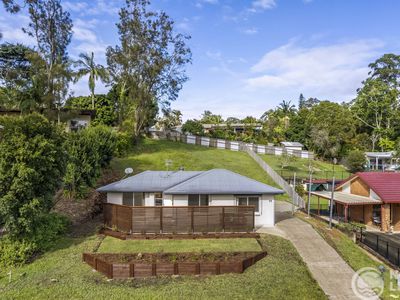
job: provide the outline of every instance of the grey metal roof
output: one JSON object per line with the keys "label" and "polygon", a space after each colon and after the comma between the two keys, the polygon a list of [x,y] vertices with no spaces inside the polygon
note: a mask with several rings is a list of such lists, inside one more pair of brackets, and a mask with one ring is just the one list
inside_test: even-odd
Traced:
{"label": "grey metal roof", "polygon": [[[382,204],[382,201],[375,199],[363,196],[348,193],[336,191],[334,193],[334,201],[344,204],[353,205],[375,204]],[[321,191],[319,192],[311,192],[311,194],[327,199],[331,199],[331,192],[329,191]]]}
{"label": "grey metal roof", "polygon": [[102,187],[96,190],[102,192],[163,192],[166,194],[244,194],[250,195],[257,194],[282,194],[283,191],[252,179],[224,169],[214,169],[207,171],[179,171],[175,172],[157,171],[146,171],[111,184]]}
{"label": "grey metal roof", "polygon": [[284,192],[280,190],[265,184],[225,169],[212,169],[190,179],[180,184],[174,186],[164,191],[165,194],[251,194],[281,194]]}
{"label": "grey metal roof", "polygon": [[286,147],[303,147],[304,145],[298,142],[288,142],[284,141],[286,142],[281,142],[282,145]]}
{"label": "grey metal roof", "polygon": [[193,177],[202,173],[203,172],[197,171],[145,171],[138,174],[102,187],[98,188],[97,191],[102,192],[162,192],[167,189],[175,185],[183,182]]}

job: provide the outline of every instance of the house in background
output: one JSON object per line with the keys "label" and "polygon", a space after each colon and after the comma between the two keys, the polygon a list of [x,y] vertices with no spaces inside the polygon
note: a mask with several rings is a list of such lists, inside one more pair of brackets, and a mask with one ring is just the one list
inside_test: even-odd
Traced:
{"label": "house in background", "polygon": [[292,151],[296,150],[297,151],[302,151],[304,147],[304,145],[298,142],[289,142],[285,141],[280,143],[284,149],[288,150],[289,152]]}
{"label": "house in background", "polygon": [[370,170],[379,170],[383,171],[388,170],[393,171],[400,167],[398,163],[398,159],[394,157],[394,152],[392,151],[388,151],[390,152],[365,152],[367,163],[367,169]]}
{"label": "house in background", "polygon": [[[382,231],[387,232],[392,230],[396,231],[400,231],[400,173],[388,172],[359,172],[350,177],[338,186],[336,188],[334,193],[335,213],[339,218],[346,222],[351,221],[363,223],[367,225],[377,225]],[[327,199],[331,199],[331,192],[311,192],[315,196]]]}
{"label": "house in background", "polygon": [[[90,125],[96,114],[96,110],[88,110],[72,109],[63,108],[59,109],[39,109],[38,113],[45,115],[49,119],[61,123],[65,124],[65,132],[76,131],[88,127]],[[8,109],[0,108],[0,115],[15,116],[19,116],[25,113],[18,109]]]}
{"label": "house in background", "polygon": [[[255,206],[255,226],[274,226],[275,221],[274,212],[274,196],[283,193],[283,191],[249,178],[225,169],[213,169],[208,171],[146,171],[111,184],[101,187],[96,191],[107,193],[107,203],[118,205],[145,207],[170,206],[241,206]],[[179,214],[175,221],[179,224]]]}
{"label": "house in background", "polygon": [[262,130],[262,124],[260,123],[250,123],[252,124],[246,123],[222,123],[218,124],[202,124],[205,133],[208,133],[216,129],[223,129],[230,128],[235,133],[240,133],[244,132],[247,128],[251,128],[256,131],[258,131]]}

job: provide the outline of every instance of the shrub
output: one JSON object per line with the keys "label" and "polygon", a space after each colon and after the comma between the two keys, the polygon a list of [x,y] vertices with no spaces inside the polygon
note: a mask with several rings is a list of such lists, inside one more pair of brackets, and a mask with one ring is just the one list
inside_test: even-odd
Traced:
{"label": "shrub", "polygon": [[24,240],[20,241],[16,240],[12,240],[7,237],[0,239],[0,266],[4,267],[9,266],[16,265],[20,265],[27,262],[32,256],[36,252],[36,247],[33,242],[29,242]]}
{"label": "shrub", "polygon": [[87,187],[93,187],[101,173],[101,168],[107,166],[111,160],[115,151],[116,141],[116,135],[110,128],[103,126],[97,126],[75,132],[69,134],[66,144],[66,148],[69,156],[65,177],[64,178],[65,190],[69,196],[83,196]]}
{"label": "shrub", "polygon": [[115,151],[114,152],[115,155],[120,157],[126,155],[133,147],[133,136],[130,134],[126,132],[117,132],[116,135]]}
{"label": "shrub", "polygon": [[365,165],[366,161],[365,153],[363,151],[357,150],[351,150],[345,159],[345,164],[349,171],[353,173],[364,170]]}
{"label": "shrub", "polygon": [[202,125],[200,121],[194,120],[187,120],[182,126],[182,132],[185,133],[189,133],[194,135],[198,135],[200,136],[204,135],[203,125]]}

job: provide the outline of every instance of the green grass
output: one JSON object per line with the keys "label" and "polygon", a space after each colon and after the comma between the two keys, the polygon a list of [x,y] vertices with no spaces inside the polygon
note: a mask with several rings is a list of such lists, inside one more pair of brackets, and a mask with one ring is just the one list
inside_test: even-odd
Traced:
{"label": "green grass", "polygon": [[[352,269],[356,271],[364,267],[372,267],[377,268],[381,265],[385,265],[386,270],[391,269],[387,265],[374,259],[365,251],[352,241],[348,236],[337,229],[333,228],[331,231],[325,222],[317,220],[313,218],[305,218],[304,214],[298,212],[298,216],[303,220],[310,223],[319,233],[339,254],[350,266]],[[381,298],[386,299],[395,299],[400,297],[400,291],[390,291],[390,283],[389,272],[390,271],[386,271],[384,275],[385,289]],[[397,283],[393,281],[393,286],[396,287]]]}
{"label": "green grass", "polygon": [[12,270],[12,279],[9,283],[7,274],[10,270],[0,269],[0,291],[1,299],[149,299],[295,299],[326,299],[324,294],[310,274],[306,266],[292,244],[288,241],[281,238],[267,235],[262,235],[261,241],[265,246],[268,253],[267,257],[258,262],[241,274],[228,274],[204,277],[183,277],[173,278],[169,277],[128,280],[124,281],[107,281],[105,277],[99,273],[92,271],[90,267],[82,262],[82,252],[92,251],[99,242],[99,237],[92,235],[85,238],[64,238],[58,243],[58,247],[39,258],[32,263]]}
{"label": "green grass", "polygon": [[[309,159],[295,158],[290,164],[282,170],[281,163],[280,164],[281,157],[273,155],[261,155],[260,153],[260,157],[267,163],[276,171],[284,177],[293,177],[294,172],[298,178],[309,178]],[[331,178],[333,174],[333,164],[317,160],[313,160],[313,178],[322,179]],[[343,165],[335,165],[335,177],[338,179],[344,179],[351,175],[350,174]]]}
{"label": "green grass", "polygon": [[[278,186],[272,180],[247,153],[241,152],[219,149],[163,140],[144,139],[136,146],[135,151],[123,158],[117,158],[112,160],[111,167],[116,170],[122,175],[125,168],[130,167],[137,173],[147,170],[167,170],[165,163],[166,160],[172,160],[172,166],[168,169],[173,170],[178,170],[181,166],[188,170],[207,170],[215,168],[224,168],[276,187]],[[287,199],[287,195],[279,195],[276,199]]]}
{"label": "green grass", "polygon": [[184,240],[120,240],[110,237],[106,237],[101,244],[97,252],[109,253],[118,252],[118,253],[141,252],[219,252],[223,252],[227,251],[231,252],[238,251],[262,251],[255,238],[206,239]]}

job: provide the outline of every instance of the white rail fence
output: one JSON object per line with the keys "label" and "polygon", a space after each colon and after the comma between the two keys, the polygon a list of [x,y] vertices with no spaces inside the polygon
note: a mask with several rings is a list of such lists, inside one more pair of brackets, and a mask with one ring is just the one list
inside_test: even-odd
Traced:
{"label": "white rail fence", "polygon": [[266,154],[275,155],[279,156],[285,154],[291,155],[302,158],[311,159],[315,158],[313,152],[298,150],[287,149],[280,147],[270,146],[258,144],[239,142],[241,141],[232,141],[192,135],[187,135],[176,132],[171,132],[167,133],[160,131],[153,131],[152,134],[153,138],[166,139],[176,141],[180,141],[189,144],[194,144],[203,146],[208,147],[212,147],[220,149],[226,149],[234,151],[241,151],[244,146],[248,147],[256,153],[261,154]]}

